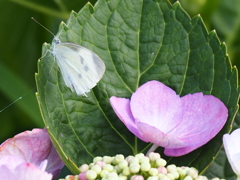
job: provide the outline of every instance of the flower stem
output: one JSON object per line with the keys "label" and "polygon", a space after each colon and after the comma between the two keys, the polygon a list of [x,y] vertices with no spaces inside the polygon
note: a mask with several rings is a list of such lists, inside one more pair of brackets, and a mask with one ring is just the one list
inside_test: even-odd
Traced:
{"label": "flower stem", "polygon": [[[149,150],[146,155],[147,156],[150,154],[148,153],[154,152],[158,147],[158,145],[154,144],[153,144],[151,148]],[[240,180],[239,178],[238,180]]]}

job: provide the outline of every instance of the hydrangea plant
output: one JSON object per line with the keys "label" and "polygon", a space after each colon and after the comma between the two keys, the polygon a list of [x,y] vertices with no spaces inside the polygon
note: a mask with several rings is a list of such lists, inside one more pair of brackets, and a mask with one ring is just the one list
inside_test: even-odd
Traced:
{"label": "hydrangea plant", "polygon": [[[61,158],[75,176],[66,177],[66,179],[165,179],[207,179],[201,175],[214,159],[222,145],[222,138],[223,134],[230,132],[232,122],[238,109],[239,89],[237,79],[237,70],[230,63],[225,44],[220,42],[215,31],[208,32],[200,16],[191,19],[178,2],[171,4],[166,0],[99,0],[93,7],[89,2],[78,13],[72,12],[66,24],[62,22],[57,35],[62,42],[72,42],[80,45],[96,53],[104,62],[106,70],[100,82],[86,96],[79,96],[73,92],[65,85],[62,75],[54,58],[50,53],[51,45],[44,43],[42,57],[38,62],[38,71],[36,78],[38,92],[37,97],[43,120],[53,143]],[[106,162],[104,157],[109,157],[112,161]],[[159,157],[152,161],[152,154]],[[131,158],[140,162],[131,162]],[[119,157],[123,163],[117,162]],[[128,169],[125,174],[124,168]]]}

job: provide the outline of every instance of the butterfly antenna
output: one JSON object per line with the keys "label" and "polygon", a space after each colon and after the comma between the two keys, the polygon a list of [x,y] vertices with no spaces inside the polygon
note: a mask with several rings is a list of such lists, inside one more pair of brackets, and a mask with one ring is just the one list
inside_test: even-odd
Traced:
{"label": "butterfly antenna", "polygon": [[20,100],[25,96],[35,89],[36,89],[36,87],[32,89],[31,90],[24,94],[20,97],[15,100],[4,108],[0,110],[0,113],[4,111],[4,110],[8,108],[15,103]]}
{"label": "butterfly antenna", "polygon": [[48,29],[36,20],[32,17],[30,18],[37,23],[46,30],[50,33],[55,37],[57,36],[54,34]]}

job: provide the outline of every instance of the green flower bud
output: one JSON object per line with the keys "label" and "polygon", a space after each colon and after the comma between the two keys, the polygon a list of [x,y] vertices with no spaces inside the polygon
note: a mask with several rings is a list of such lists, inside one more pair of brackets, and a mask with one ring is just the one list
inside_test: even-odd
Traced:
{"label": "green flower bud", "polygon": [[156,160],[156,164],[158,167],[162,167],[166,166],[167,163],[166,160],[165,160],[161,158],[160,158]]}
{"label": "green flower bud", "polygon": [[83,165],[79,167],[80,172],[87,172],[85,171],[89,170],[89,166],[87,164],[83,164]]}
{"label": "green flower bud", "polygon": [[149,173],[150,176],[156,176],[158,173],[158,169],[154,168],[150,168]]}
{"label": "green flower bud", "polygon": [[144,162],[146,163],[142,163],[140,167],[141,169],[141,171],[146,172],[150,170],[151,168],[151,166],[149,162]]}
{"label": "green flower bud", "polygon": [[86,178],[89,180],[93,180],[97,177],[97,173],[96,172],[92,170],[88,170],[86,173]]}
{"label": "green flower bud", "polygon": [[130,172],[133,173],[138,173],[140,169],[140,165],[137,163],[131,163],[129,167]]}

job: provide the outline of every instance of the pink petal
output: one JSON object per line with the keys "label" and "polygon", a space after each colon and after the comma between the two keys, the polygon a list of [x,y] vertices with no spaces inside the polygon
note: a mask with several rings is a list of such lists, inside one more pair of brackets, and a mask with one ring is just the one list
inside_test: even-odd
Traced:
{"label": "pink petal", "polygon": [[57,152],[55,148],[54,147],[53,145],[51,148],[51,150],[47,159],[48,161],[47,167],[45,171],[46,171],[53,174],[53,179],[57,178],[61,171],[61,170],[64,166],[64,164]]}
{"label": "pink petal", "polygon": [[113,96],[110,98],[110,102],[115,112],[119,118],[132,133],[139,138],[143,140],[143,139],[139,133],[136,126],[135,121],[132,115],[130,108],[130,100],[128,99],[122,98],[118,98]]}
{"label": "pink petal", "polygon": [[34,129],[31,131],[26,131],[22,133],[18,134],[12,138],[5,141],[0,147],[0,159],[5,156],[8,155],[15,155],[25,160],[25,162],[34,164],[38,166],[40,166],[41,165],[43,161],[48,160],[48,164],[46,170],[47,171],[53,174],[55,178],[59,173],[64,165],[52,144],[48,135],[47,131],[44,129]]}
{"label": "pink petal", "polygon": [[171,149],[165,149],[165,154],[171,156],[178,156],[186,154],[192,151],[205,144],[210,140],[221,130],[225,123],[227,119],[228,115],[228,110],[224,104],[218,99],[213,96],[209,95],[204,95],[201,93],[197,93],[191,94],[185,96],[181,98],[184,108],[184,113],[183,118],[180,124],[175,128],[171,130],[168,134],[177,136],[183,141],[189,144],[189,145],[183,148]]}
{"label": "pink petal", "polygon": [[27,131],[23,132],[4,142],[0,147],[0,158],[6,155],[18,155],[18,156],[23,158],[27,162],[32,163],[36,165],[38,165],[44,160],[47,158],[52,146],[52,144],[50,140],[47,132],[43,129],[34,129],[31,131]]}
{"label": "pink petal", "polygon": [[48,174],[47,172],[42,171],[36,166],[32,164],[28,163],[25,163],[18,166],[14,169],[10,169],[6,166],[0,166],[0,179],[14,180],[18,179],[16,180],[52,180],[52,174]]}
{"label": "pink petal", "polygon": [[145,142],[150,142],[162,147],[182,147],[186,146],[187,144],[179,139],[177,136],[172,136],[168,134],[164,134],[162,131],[157,128],[144,123],[138,122],[137,121],[137,126],[140,134],[143,138]]}
{"label": "pink petal", "polygon": [[150,81],[138,88],[138,89],[132,96],[130,105],[133,116],[137,121],[142,122],[151,126],[155,127],[160,130],[164,133],[166,133],[170,131],[181,123],[182,117],[182,109],[181,100],[179,96],[173,90],[161,83],[157,81]]}
{"label": "pink petal", "polygon": [[223,142],[227,157],[230,164],[234,172],[238,175],[240,175],[240,144],[239,140],[240,134],[240,129],[236,129],[229,135],[230,134],[225,134],[223,137]]}
{"label": "pink petal", "polygon": [[20,157],[16,155],[7,155],[5,156],[0,158],[0,166],[4,165],[10,169],[14,169],[19,165],[25,163],[25,160]]}

